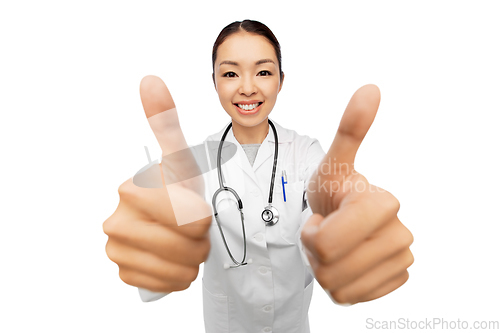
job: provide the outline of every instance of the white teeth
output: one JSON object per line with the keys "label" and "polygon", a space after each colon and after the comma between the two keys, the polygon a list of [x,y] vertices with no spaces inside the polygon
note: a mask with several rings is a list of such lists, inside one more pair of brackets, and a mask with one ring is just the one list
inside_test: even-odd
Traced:
{"label": "white teeth", "polygon": [[239,107],[244,110],[251,110],[255,108],[259,105],[259,103],[255,103],[255,104],[246,105],[242,104],[238,104],[238,108]]}

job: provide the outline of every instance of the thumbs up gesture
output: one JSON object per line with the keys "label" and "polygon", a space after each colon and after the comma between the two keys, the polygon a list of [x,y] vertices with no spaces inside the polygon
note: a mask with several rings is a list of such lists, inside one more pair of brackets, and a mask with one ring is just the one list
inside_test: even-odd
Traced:
{"label": "thumbs up gesture", "polygon": [[333,142],[321,163],[309,180],[307,194],[313,214],[305,224],[301,236],[306,253],[317,280],[337,304],[352,304],[372,300],[388,294],[406,282],[409,276],[407,269],[413,262],[413,256],[409,248],[413,241],[413,236],[397,217],[400,204],[398,200],[390,193],[369,183],[365,177],[354,170],[354,162],[357,151],[375,117],[380,101],[380,91],[375,85],[366,85],[357,90],[351,99],[345,111]]}
{"label": "thumbs up gesture", "polygon": [[118,188],[120,199],[117,209],[103,224],[104,231],[109,237],[106,246],[106,252],[109,258],[118,265],[120,278],[127,284],[152,291],[165,293],[187,289],[197,276],[200,264],[208,257],[210,246],[208,232],[211,222],[211,209],[203,197],[204,186],[202,177],[195,160],[188,147],[180,126],[174,102],[165,84],[158,77],[148,76],[141,81],[140,91],[142,103],[149,123],[162,149],[162,164],[153,165],[142,175],[141,181],[152,185],[149,189],[138,186],[131,177]]}

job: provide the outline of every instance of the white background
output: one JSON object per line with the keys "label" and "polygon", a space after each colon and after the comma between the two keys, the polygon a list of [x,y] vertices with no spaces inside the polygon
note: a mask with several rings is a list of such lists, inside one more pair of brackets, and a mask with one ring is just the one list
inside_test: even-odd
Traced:
{"label": "white background", "polygon": [[0,332],[203,332],[201,284],[202,271],[189,289],[152,303],[141,303],[137,290],[118,278],[118,268],[105,254],[106,235],[102,231],[102,223],[114,212],[118,202],[117,187],[147,162],[143,146],[148,146],[153,158],[159,157],[161,153],[142,110],[138,85],[144,75],[155,74],[166,82],[176,102],[181,124],[190,145],[196,145],[230,121],[221,106],[211,80],[211,50],[218,33],[229,23],[247,18],[262,21],[275,33],[282,47],[285,82],[271,117],[281,125],[319,139],[325,151],[329,148],[343,111],[354,91],[366,83],[378,84],[382,94],[379,113],[357,156],[357,169],[373,183],[392,192],[401,202],[400,219],[413,232],[415,264],[410,268],[410,279],[404,286],[382,299],[346,308],[333,304],[317,283],[309,313],[312,332],[365,332],[367,319],[384,320],[439,318],[450,321],[500,320],[499,223],[499,93],[500,89],[499,4],[494,1],[305,1],[301,2],[233,1],[221,2],[197,1],[2,1],[0,8],[0,126],[2,161],[0,256],[1,262]]}

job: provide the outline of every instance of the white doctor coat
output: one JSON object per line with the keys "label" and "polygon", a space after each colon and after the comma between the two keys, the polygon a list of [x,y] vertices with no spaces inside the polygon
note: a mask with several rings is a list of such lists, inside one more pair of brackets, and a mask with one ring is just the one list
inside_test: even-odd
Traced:
{"label": "white doctor coat", "polygon": [[[303,201],[308,199],[304,192],[306,182],[318,166],[325,154],[317,140],[282,127],[273,120],[277,131],[279,144],[273,198],[273,204],[280,213],[279,223],[267,228],[261,218],[261,214],[268,201],[274,155],[274,134],[270,125],[268,134],[259,148],[253,167],[230,128],[225,140],[236,145],[237,151],[234,157],[222,165],[224,185],[233,188],[239,195],[243,203],[247,244],[247,262],[251,259],[252,263],[240,267],[225,269],[224,264],[233,265],[224,245],[214,217],[209,231],[211,244],[210,254],[204,265],[203,286],[203,302],[206,333],[242,332],[309,333],[308,310],[313,290],[313,275],[300,240],[301,229],[312,213],[309,207],[303,210]],[[243,244],[241,222],[234,197],[226,192],[221,192],[216,201],[219,217],[226,240],[234,258],[240,262],[243,255]],[[216,164],[205,176],[205,200],[211,204],[213,194],[219,187]],[[141,298],[144,302],[157,300],[168,294],[152,292],[139,288]],[[206,141],[220,141],[227,124],[221,131],[208,137]],[[216,163],[217,149],[207,149],[211,163]],[[288,185],[285,183],[285,203],[281,180],[282,170],[286,171]]]}

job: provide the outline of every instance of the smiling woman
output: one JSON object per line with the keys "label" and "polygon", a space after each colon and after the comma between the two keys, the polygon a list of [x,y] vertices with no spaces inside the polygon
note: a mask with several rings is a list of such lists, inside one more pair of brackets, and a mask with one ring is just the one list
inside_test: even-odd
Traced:
{"label": "smiling woman", "polygon": [[[409,248],[413,237],[396,216],[400,203],[390,193],[375,187],[353,169],[355,155],[377,112],[380,96],[378,88],[373,85],[364,86],[355,93],[347,107],[334,140],[326,155],[318,140],[283,127],[269,119],[284,81],[279,44],[272,32],[261,22],[247,20],[230,24],[221,31],[213,47],[213,83],[222,106],[231,119],[230,123],[205,140],[206,162],[217,167],[190,182],[169,184],[168,191],[145,191],[126,182],[120,188],[120,205],[103,226],[109,236],[107,255],[120,266],[120,277],[127,283],[138,287],[143,301],[154,301],[172,292],[186,289],[197,276],[200,262],[204,262],[203,289],[203,304],[206,332],[266,332],[309,333],[308,311],[315,277],[335,302],[352,304],[378,298],[398,288],[408,279],[407,269],[414,260]],[[141,97],[148,120],[165,156],[187,146],[180,127],[174,102],[165,84],[158,77],[146,77],[141,84]],[[198,170],[195,159],[188,156],[173,163],[165,159],[156,173],[158,185],[166,179],[180,179],[185,170]],[[236,146],[236,154],[222,165],[220,158]],[[338,184],[335,191],[328,191],[327,183]],[[209,200],[212,204],[212,211],[206,206]],[[337,170],[334,174],[324,170]]]}
{"label": "smiling woman", "polygon": [[275,36],[268,27],[257,21],[246,20],[241,22],[234,22],[222,30],[214,44],[212,57],[213,67],[213,81],[221,103],[226,112],[231,116],[234,135],[241,144],[261,144],[268,132],[268,125],[266,121],[276,102],[277,96],[281,89],[284,77],[281,67],[281,55],[280,46]]}

